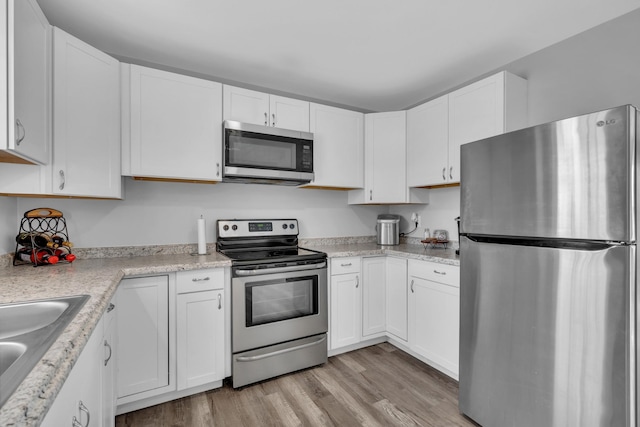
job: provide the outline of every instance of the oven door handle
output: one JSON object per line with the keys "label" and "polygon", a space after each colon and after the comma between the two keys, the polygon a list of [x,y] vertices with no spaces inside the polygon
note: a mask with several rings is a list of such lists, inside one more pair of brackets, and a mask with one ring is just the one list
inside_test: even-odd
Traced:
{"label": "oven door handle", "polygon": [[290,352],[299,350],[319,344],[326,340],[327,338],[326,334],[322,336],[322,337],[315,341],[297,346],[290,348],[283,349],[268,353],[254,356],[241,356],[236,358],[236,362],[250,362],[259,360]]}
{"label": "oven door handle", "polygon": [[263,274],[271,274],[296,271],[301,271],[313,269],[318,269],[326,267],[326,262],[323,262],[315,264],[300,265],[284,267],[278,267],[266,269],[239,269],[233,270],[237,276],[249,276]]}

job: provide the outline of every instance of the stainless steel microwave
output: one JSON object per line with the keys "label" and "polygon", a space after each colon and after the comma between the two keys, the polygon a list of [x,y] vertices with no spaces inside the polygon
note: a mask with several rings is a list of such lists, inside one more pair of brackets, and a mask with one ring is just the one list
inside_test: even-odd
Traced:
{"label": "stainless steel microwave", "polygon": [[313,137],[312,133],[230,121],[225,121],[223,125],[224,131],[223,182],[261,183],[287,185],[298,185],[309,183],[313,178]]}

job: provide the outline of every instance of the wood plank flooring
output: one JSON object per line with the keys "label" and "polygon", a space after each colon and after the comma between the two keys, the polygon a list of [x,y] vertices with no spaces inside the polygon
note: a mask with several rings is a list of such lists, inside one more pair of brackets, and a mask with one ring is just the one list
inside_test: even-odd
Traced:
{"label": "wood plank flooring", "polygon": [[473,422],[459,414],[457,404],[457,382],[387,343],[383,343],[330,358],[327,364],[235,390],[228,385],[218,389],[119,416],[116,419],[116,427],[134,427],[269,426],[476,426]]}

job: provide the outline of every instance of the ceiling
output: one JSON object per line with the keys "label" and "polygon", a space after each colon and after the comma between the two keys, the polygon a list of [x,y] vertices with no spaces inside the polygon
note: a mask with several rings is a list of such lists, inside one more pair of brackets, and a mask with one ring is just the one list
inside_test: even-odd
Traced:
{"label": "ceiling", "polygon": [[37,0],[50,22],[92,45],[121,59],[128,58],[143,64],[155,64],[166,69],[183,70],[188,74],[207,76],[222,82],[346,106],[365,111],[388,111],[405,108],[501,67],[515,60],[640,7],[640,0],[543,0],[525,1],[503,0],[324,0],[320,1],[288,0],[116,0],[100,1],[73,0]]}

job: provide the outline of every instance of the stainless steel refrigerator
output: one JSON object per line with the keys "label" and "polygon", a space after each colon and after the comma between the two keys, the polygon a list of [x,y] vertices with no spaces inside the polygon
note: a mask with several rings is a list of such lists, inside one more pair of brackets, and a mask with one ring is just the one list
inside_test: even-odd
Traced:
{"label": "stainless steel refrigerator", "polygon": [[637,158],[638,113],[630,105],[524,129],[461,146],[461,296],[459,410],[484,427],[636,426],[638,422],[637,363],[637,277],[638,265],[636,244],[638,187]]}

